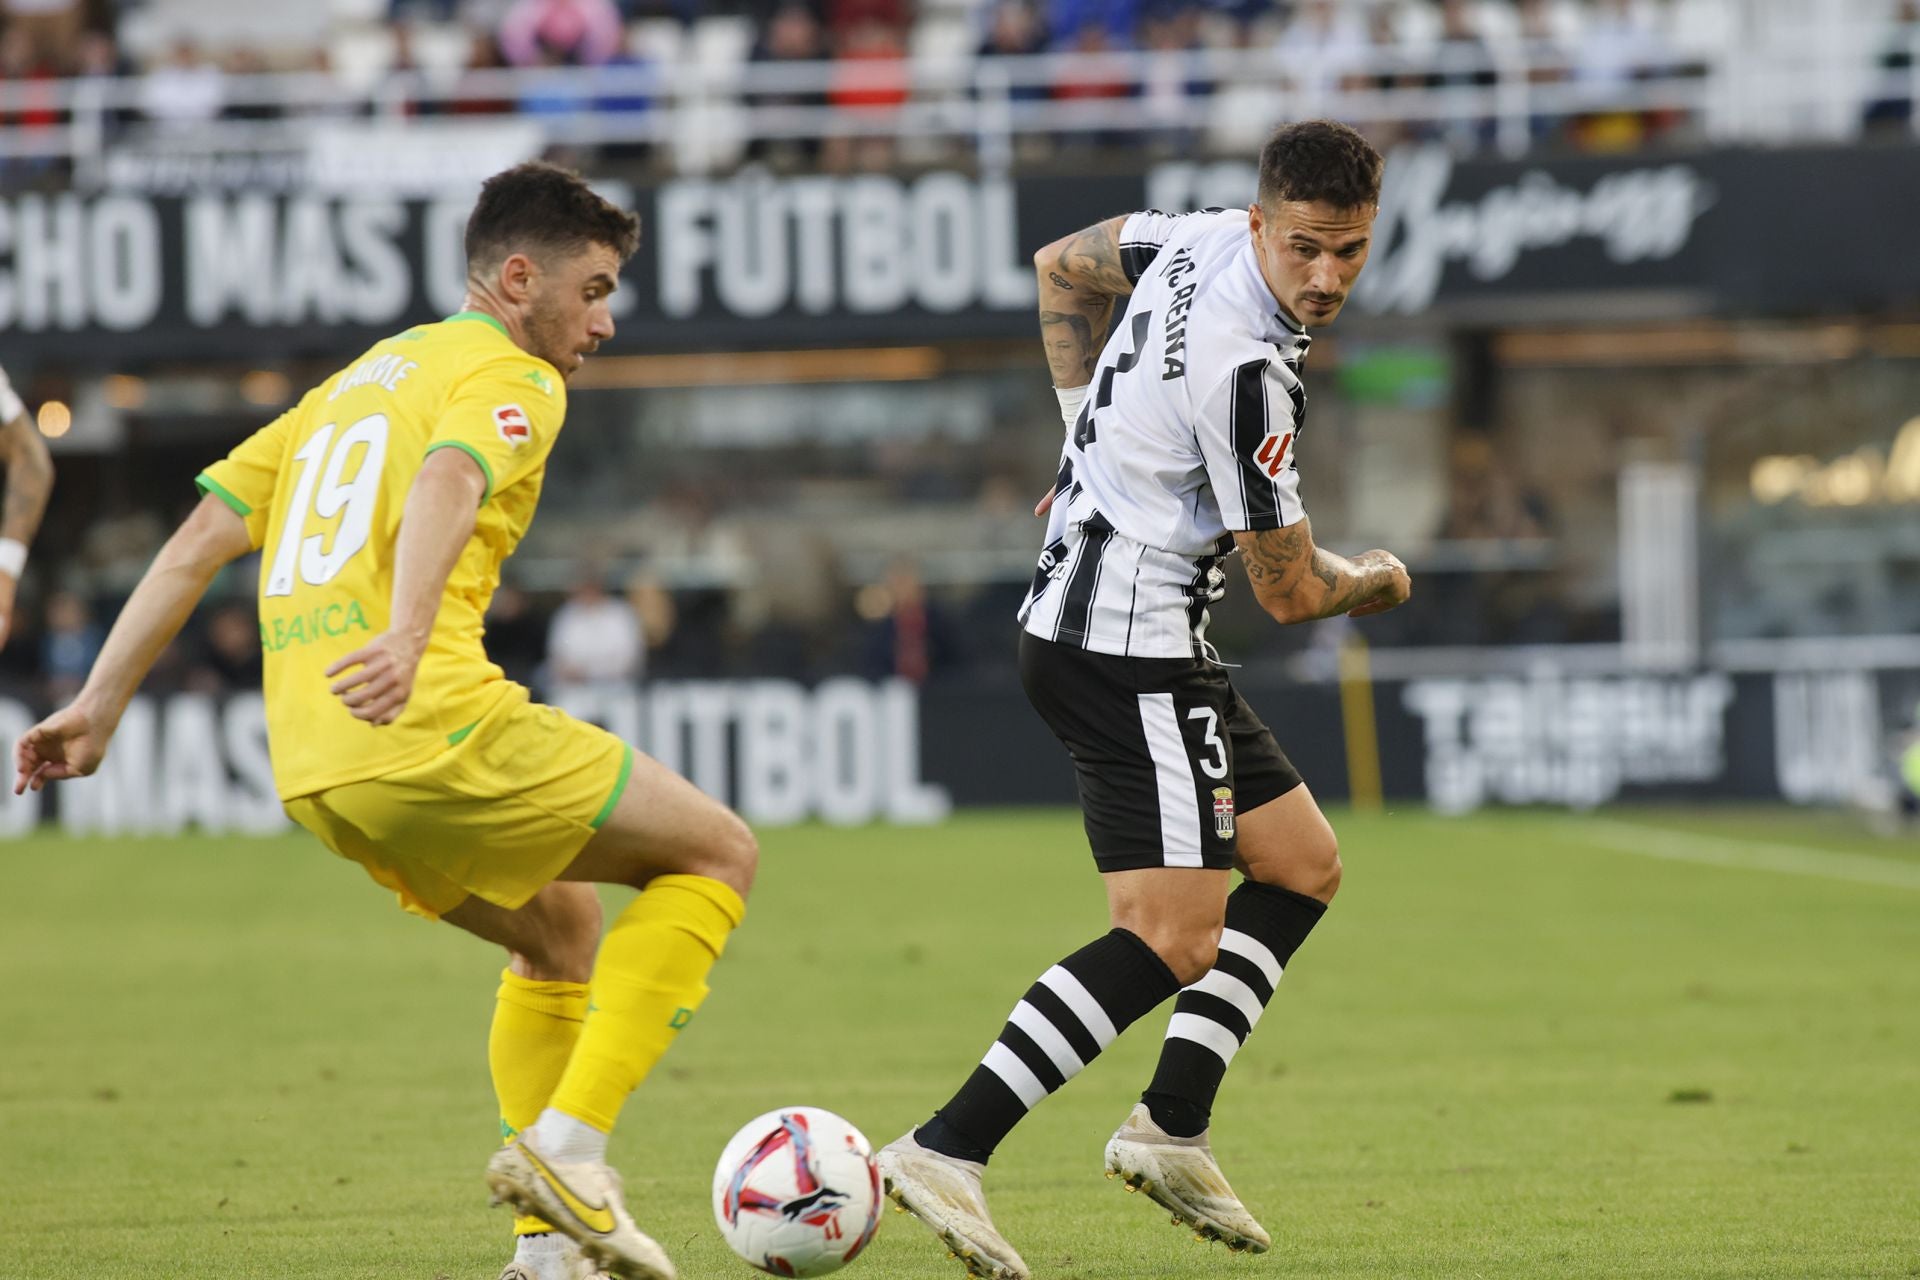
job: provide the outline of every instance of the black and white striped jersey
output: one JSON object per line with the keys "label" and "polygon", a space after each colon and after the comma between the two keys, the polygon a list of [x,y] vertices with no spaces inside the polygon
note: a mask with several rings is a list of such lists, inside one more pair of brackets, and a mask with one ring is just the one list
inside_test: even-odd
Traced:
{"label": "black and white striped jersey", "polygon": [[1311,340],[1283,314],[1259,270],[1244,210],[1209,210],[1174,217],[1152,210],[1128,216],[1121,231],[1122,265],[1135,286],[1126,315],[1111,334],[1096,367],[1084,410],[1067,434],[1044,550],[1019,618],[1027,631],[1042,638],[1108,654],[1141,657],[1203,657],[1208,576],[1234,546],[1231,532],[1284,527],[1304,517],[1293,450],[1304,421],[1305,398],[1298,370]]}

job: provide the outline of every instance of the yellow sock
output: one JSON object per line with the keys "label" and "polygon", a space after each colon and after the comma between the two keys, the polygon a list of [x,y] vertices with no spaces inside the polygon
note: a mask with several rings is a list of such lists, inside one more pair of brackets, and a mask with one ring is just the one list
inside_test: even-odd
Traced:
{"label": "yellow sock", "polygon": [[[510,969],[503,971],[488,1043],[489,1065],[500,1110],[503,1141],[511,1141],[516,1134],[535,1122],[550,1100],[579,1039],[589,1004],[587,983],[536,981],[518,976]],[[553,1229],[537,1217],[516,1217],[515,1235],[526,1235]]]}
{"label": "yellow sock", "polygon": [[590,1013],[567,1067],[547,1106],[610,1133],[625,1100],[667,1050],[707,994],[706,977],[744,913],[744,903],[732,888],[711,878],[689,875],[656,876],[616,919],[601,943],[592,977]]}

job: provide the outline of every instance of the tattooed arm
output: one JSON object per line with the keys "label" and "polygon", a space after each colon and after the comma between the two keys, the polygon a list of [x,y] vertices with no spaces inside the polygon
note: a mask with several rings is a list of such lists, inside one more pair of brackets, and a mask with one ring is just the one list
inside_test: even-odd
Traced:
{"label": "tattooed arm", "polygon": [[1125,217],[1114,217],[1054,242],[1037,252],[1033,260],[1038,283],[1039,315],[1044,349],[1055,387],[1062,389],[1087,386],[1111,321],[1115,298],[1131,294],[1133,286],[1122,269],[1119,238]]}
{"label": "tattooed arm", "polygon": [[1234,533],[1257,599],[1270,615],[1282,623],[1309,621],[1344,613],[1359,616],[1383,612],[1404,603],[1410,595],[1410,577],[1404,565],[1390,552],[1374,549],[1348,560],[1314,545],[1309,519],[1303,518],[1294,524],[1277,529]]}
{"label": "tattooed arm", "polygon": [[[17,560],[0,565],[0,644],[4,644],[11,627],[20,563],[40,524],[55,477],[48,447],[23,410],[0,426],[0,459],[6,470],[4,506],[0,506],[0,539],[17,544],[11,551]],[[0,373],[0,386],[5,386],[4,375]]]}

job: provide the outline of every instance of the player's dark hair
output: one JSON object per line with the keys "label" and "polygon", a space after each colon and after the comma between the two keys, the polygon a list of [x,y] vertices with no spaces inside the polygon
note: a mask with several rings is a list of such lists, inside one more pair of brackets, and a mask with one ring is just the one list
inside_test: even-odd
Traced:
{"label": "player's dark hair", "polygon": [[1379,152],[1357,131],[1336,121],[1309,119],[1280,127],[1262,148],[1259,167],[1258,196],[1262,208],[1271,209],[1281,202],[1323,202],[1341,210],[1378,205],[1383,161]]}
{"label": "player's dark hair", "polygon": [[594,244],[613,249],[624,263],[637,250],[640,232],[638,217],[595,194],[578,173],[537,160],[518,165],[487,178],[466,227],[465,246],[469,273],[485,270],[517,252],[534,256],[577,253]]}

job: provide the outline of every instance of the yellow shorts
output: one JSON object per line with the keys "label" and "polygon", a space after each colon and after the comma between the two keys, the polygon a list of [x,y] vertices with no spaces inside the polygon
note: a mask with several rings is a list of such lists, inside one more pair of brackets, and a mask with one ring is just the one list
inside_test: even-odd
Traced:
{"label": "yellow shorts", "polygon": [[508,909],[518,908],[563,870],[611,813],[632,772],[633,750],[616,736],[553,708],[530,702],[526,691],[516,686],[463,737],[434,759],[401,771],[285,801],[289,815],[339,855],[362,865],[374,880],[394,891],[405,910],[434,919],[472,895]]}

